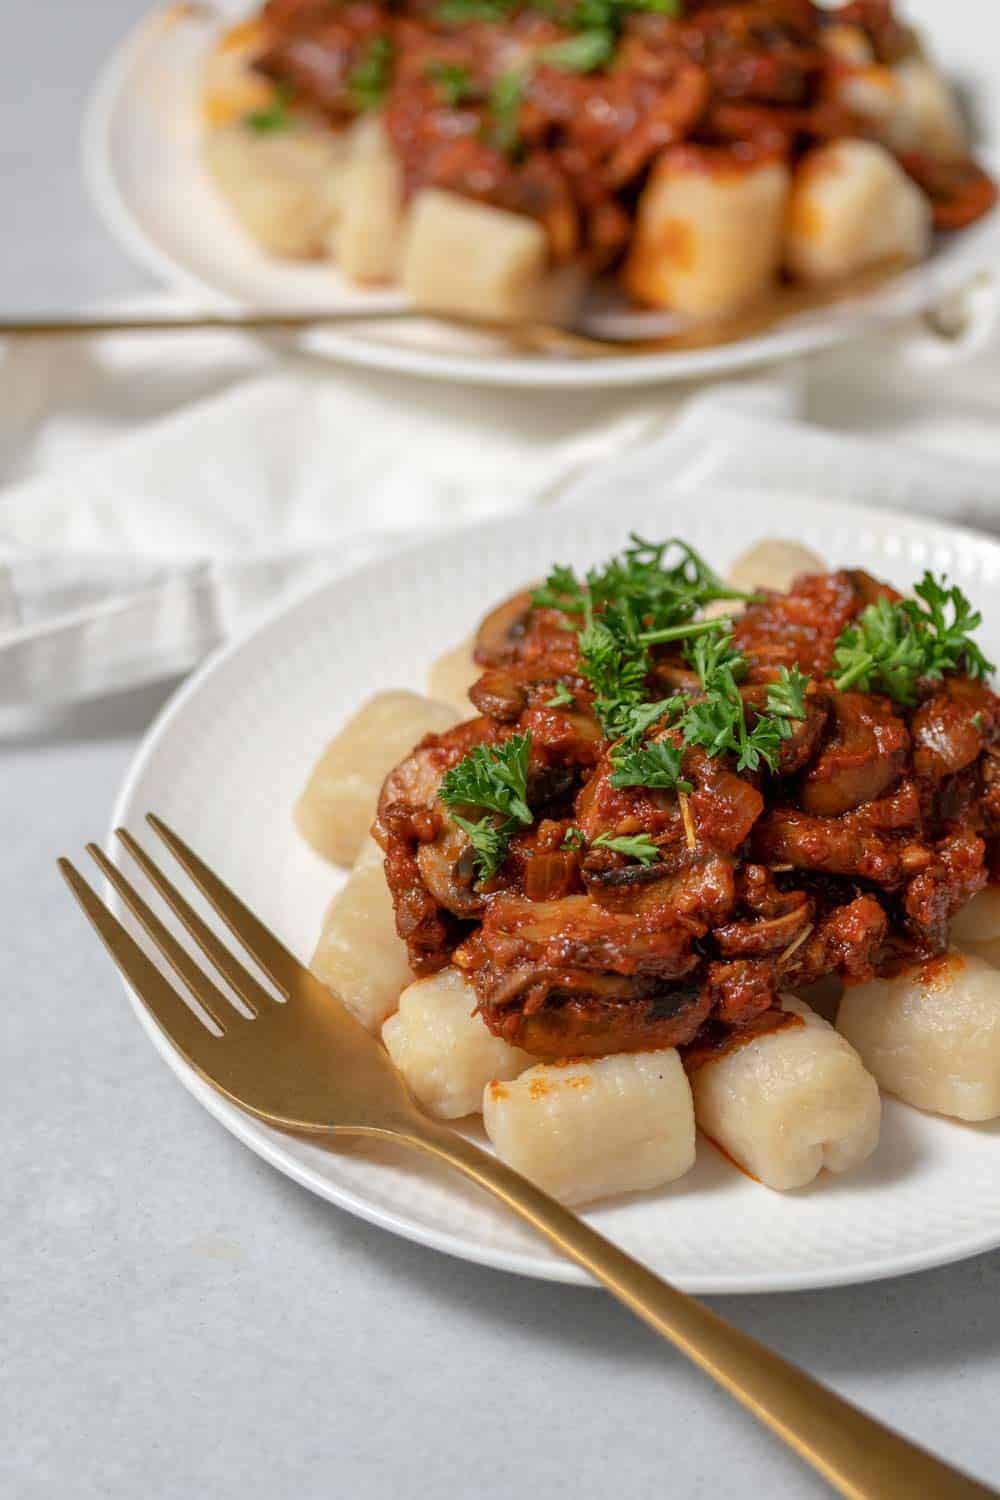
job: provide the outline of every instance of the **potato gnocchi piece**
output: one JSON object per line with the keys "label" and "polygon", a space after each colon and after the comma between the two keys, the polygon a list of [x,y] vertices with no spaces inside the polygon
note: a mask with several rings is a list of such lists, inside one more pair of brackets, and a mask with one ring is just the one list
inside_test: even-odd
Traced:
{"label": "potato gnocchi piece", "polygon": [[373,284],[394,281],[398,273],[402,242],[404,201],[402,169],[380,120],[373,116],[361,121],[351,134],[347,163],[338,187],[339,216],[328,239],[328,249],[345,275],[358,282]]}
{"label": "potato gnocchi piece", "polygon": [[800,1017],[802,1022],[751,1039],[694,1069],[691,1079],[697,1125],[745,1170],[763,1184],[777,1190],[797,1189],[811,1182],[823,1168],[840,1174],[864,1162],[876,1150],[882,1111],[877,1084],[852,1047],[829,1025],[800,1001],[788,995],[782,999],[783,1009]]}
{"label": "potato gnocchi piece", "polygon": [[838,1013],[837,1028],[850,1041],[883,1088],[921,1109],[970,1121],[990,1120],[1000,1115],[1000,974],[984,957],[956,949],[891,980],[875,980],[846,990]]}
{"label": "potato gnocchi piece", "polygon": [[370,1031],[376,1031],[396,1008],[401,991],[412,979],[406,947],[396,933],[394,909],[384,872],[382,851],[373,838],[367,837],[346,883],[330,903],[310,965],[312,972],[333,991],[352,1014]]}
{"label": "potato gnocchi piece", "polygon": [[537,319],[559,322],[568,319],[582,290],[582,274],[576,266],[550,271],[549,241],[543,226],[534,219],[438,189],[425,189],[416,194],[407,226],[401,276],[402,286],[418,308],[501,321]]}
{"label": "potato gnocchi piece", "polygon": [[787,591],[798,576],[827,572],[827,566],[815,552],[796,543],[778,539],[766,538],[752,546],[738,556],[727,572],[727,582],[733,587],[746,592],[762,589]]}
{"label": "potato gnocchi piece", "polygon": [[381,1037],[393,1062],[420,1103],[439,1118],[454,1119],[482,1111],[484,1087],[493,1079],[512,1080],[533,1062],[529,1054],[504,1042],[490,1031],[476,1011],[476,992],[457,969],[447,968],[432,976],[412,983],[400,994],[398,1012],[385,1021]]}
{"label": "potato gnocchi piece", "polygon": [[782,237],[790,174],[783,163],[771,162],[728,169],[703,162],[686,151],[661,156],[640,199],[634,241],[624,274],[627,290],[641,302],[698,318],[719,318],[738,311],[764,294],[776,279],[782,255]]}
{"label": "potato gnocchi piece", "polygon": [[960,947],[987,945],[1000,941],[1000,885],[990,885],[981,891],[964,907],[954,917],[951,924],[951,936],[955,944]]}
{"label": "potato gnocchi piece", "polygon": [[792,182],[786,240],[786,260],[790,270],[804,281],[820,282],[849,276],[872,266],[900,259],[910,261],[921,259],[930,249],[932,213],[928,199],[908,178],[889,151],[872,141],[841,140],[814,149],[804,158]]}
{"label": "potato gnocchi piece", "polygon": [[348,722],[321,754],[295,807],[294,820],[299,832],[319,854],[339,865],[349,865],[355,859],[370,829],[383,780],[426,734],[445,731],[460,717],[452,706],[404,690],[376,693]]}
{"label": "potato gnocchi piece", "polygon": [[261,133],[242,123],[233,123],[208,133],[204,143],[204,162],[220,193],[244,229],[262,249],[278,257],[303,259],[324,256],[331,227],[336,218],[347,157],[345,143],[325,127],[298,122],[273,133]]}
{"label": "potato gnocchi piece", "polygon": [[842,80],[837,91],[838,99],[867,121],[884,144],[894,151],[922,153],[941,160],[959,159],[967,155],[969,146],[967,131],[958,102],[948,82],[938,69],[918,55],[888,67],[875,65],[862,68]]}
{"label": "potato gnocchi piece", "polygon": [[483,669],[473,659],[473,640],[468,640],[437,658],[432,664],[428,674],[428,689],[430,696],[436,700],[453,705],[462,715],[469,715],[472,711],[468,695],[469,688],[482,676]]}
{"label": "potato gnocchi piece", "polygon": [[564,1202],[578,1205],[604,1196],[656,1187],[681,1177],[695,1164],[695,1130],[690,1087],[675,1049],[563,1062],[536,1064],[511,1082],[491,1081],[486,1088],[483,1102],[484,1124],[500,1159]]}

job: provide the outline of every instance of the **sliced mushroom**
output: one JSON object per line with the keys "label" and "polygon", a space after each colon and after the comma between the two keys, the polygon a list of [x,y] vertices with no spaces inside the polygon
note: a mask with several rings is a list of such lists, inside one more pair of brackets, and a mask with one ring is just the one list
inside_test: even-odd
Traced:
{"label": "sliced mushroom", "polygon": [[476,888],[474,860],[467,835],[446,813],[440,815],[440,832],[432,842],[421,844],[416,855],[417,862],[424,885],[441,907],[462,918],[471,919],[480,914],[485,900]]}
{"label": "sliced mushroom", "polygon": [[532,608],[532,590],[522,590],[505,601],[489,613],[483,620],[476,634],[474,656],[476,661],[485,666],[498,666],[508,663],[516,658],[519,644],[525,633],[527,620]]}
{"label": "sliced mushroom", "polygon": [[898,779],[904,767],[909,747],[909,735],[905,725],[886,704],[865,694],[846,692],[834,695],[832,700],[835,728],[833,735],[803,779],[800,802],[807,813],[828,817],[837,816],[882,796]]}

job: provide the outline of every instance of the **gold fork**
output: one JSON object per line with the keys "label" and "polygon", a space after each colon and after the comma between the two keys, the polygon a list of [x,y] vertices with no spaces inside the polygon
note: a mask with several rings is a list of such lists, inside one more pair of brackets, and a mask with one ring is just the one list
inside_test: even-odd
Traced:
{"label": "gold fork", "polygon": [[92,843],[87,851],[212,1023],[210,1030],[66,858],[59,861],[64,877],[121,971],[156,1023],[200,1076],[243,1109],[283,1131],[331,1143],[340,1137],[376,1137],[399,1142],[444,1161],[493,1193],[743,1404],[825,1477],[836,1490],[854,1500],[998,1500],[995,1493],[882,1425],[645,1268],[567,1209],[494,1157],[420,1111],[380,1045],[183,841],[159,819],[149,814],[149,824],[229,930],[284,998],[280,1004],[202,918],[138,842],[123,828],[116,834],[162,899],[250,1014],[243,1013],[170,931],[119,869]]}

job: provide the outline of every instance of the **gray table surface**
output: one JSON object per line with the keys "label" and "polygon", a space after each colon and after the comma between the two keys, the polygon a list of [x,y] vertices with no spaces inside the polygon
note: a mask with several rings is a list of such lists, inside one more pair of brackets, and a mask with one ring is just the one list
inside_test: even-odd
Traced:
{"label": "gray table surface", "polygon": [[[166,694],[158,689],[0,733],[0,921],[5,995],[0,1012],[0,1289],[0,1493],[21,1499],[170,1500],[193,1492],[217,1500],[387,1500],[391,1497],[659,1496],[745,1500],[748,1492],[800,1500],[828,1493],[770,1438],[604,1295],[506,1277],[400,1241],[312,1198],[242,1149],[177,1086],[129,1015],[119,985],[56,877],[54,858],[103,833],[113,798],[145,725]],[[1000,1254],[907,1279],[826,1293],[716,1300],[724,1314],[907,1432],[999,1483]],[[143,290],[149,282],[114,246],[87,203],[76,164],[79,114],[91,76],[142,0],[35,0],[8,17],[0,60],[0,169],[8,193],[0,225],[0,301],[21,312]]]}

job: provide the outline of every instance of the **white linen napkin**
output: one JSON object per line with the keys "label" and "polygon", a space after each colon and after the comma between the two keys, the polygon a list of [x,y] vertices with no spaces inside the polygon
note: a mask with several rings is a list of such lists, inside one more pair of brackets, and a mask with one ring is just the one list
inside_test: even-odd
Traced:
{"label": "white linen napkin", "polygon": [[0,359],[0,478],[19,481],[0,491],[0,708],[71,702],[183,672],[316,570],[344,569],[425,531],[545,503],[568,505],[614,493],[615,452],[647,442],[665,485],[738,484],[892,505],[1000,528],[1000,359],[989,338],[955,350],[913,331],[711,388],[671,385],[634,390],[543,392],[463,387],[341,367],[242,335],[128,335],[7,347]]}

